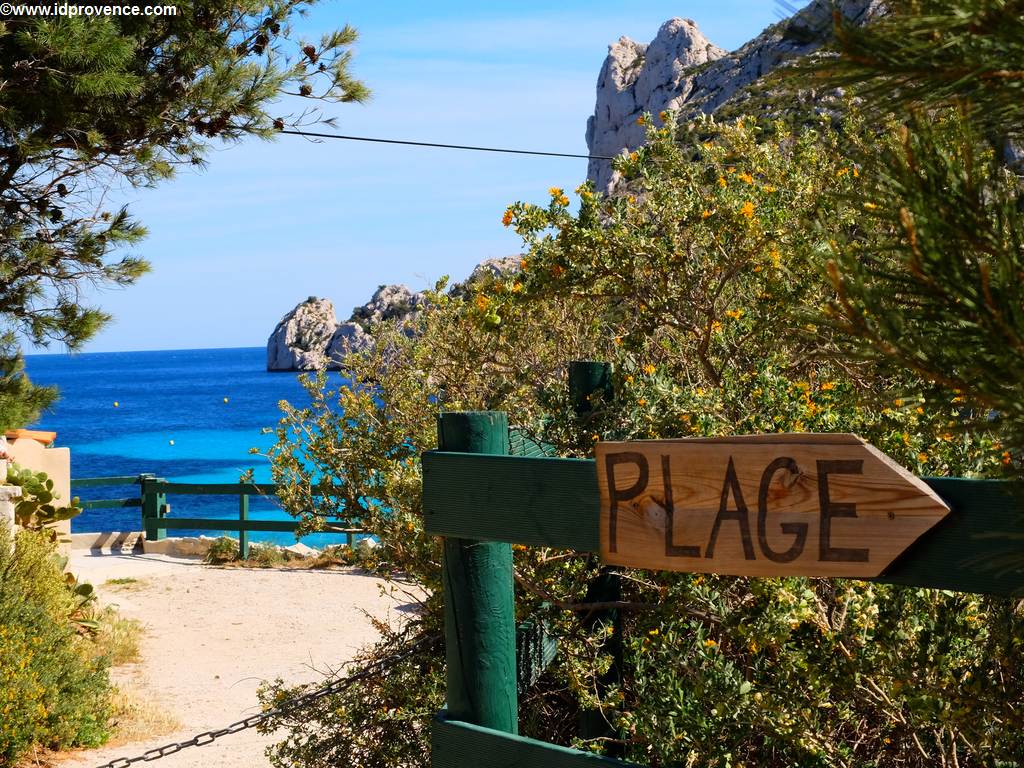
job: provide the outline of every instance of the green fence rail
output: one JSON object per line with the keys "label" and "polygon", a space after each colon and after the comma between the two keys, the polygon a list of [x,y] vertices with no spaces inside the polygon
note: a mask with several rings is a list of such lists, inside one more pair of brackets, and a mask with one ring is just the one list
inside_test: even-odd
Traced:
{"label": "green fence rail", "polygon": [[[432,765],[436,768],[539,766],[555,768],[631,765],[622,761],[519,737],[516,709],[517,659],[511,544],[594,552],[598,551],[600,502],[595,461],[510,455],[505,414],[493,412],[440,414],[438,450],[423,454],[423,503],[426,532],[445,537],[444,574],[448,690],[447,709],[438,714],[432,732]],[[953,511],[889,566],[875,581],[912,586],[1007,596],[1024,594],[1024,571],[1019,565],[1024,548],[1024,484],[964,479],[924,478]],[[524,664],[522,647],[518,664]]]}
{"label": "green fence rail", "polygon": [[[244,558],[249,556],[248,532],[279,532],[294,533],[300,524],[294,520],[262,520],[249,518],[250,498],[255,497],[275,497],[277,490],[277,484],[243,482],[233,483],[185,483],[171,482],[151,474],[139,475],[72,479],[72,489],[138,485],[140,490],[137,497],[88,500],[79,503],[85,509],[139,508],[141,512],[141,524],[147,541],[155,541],[165,538],[168,530],[197,530],[238,532],[240,556]],[[238,497],[238,519],[183,517],[171,517],[168,494]],[[356,535],[368,533],[359,524],[358,518],[332,520],[319,532],[345,535],[348,546],[354,546]]]}

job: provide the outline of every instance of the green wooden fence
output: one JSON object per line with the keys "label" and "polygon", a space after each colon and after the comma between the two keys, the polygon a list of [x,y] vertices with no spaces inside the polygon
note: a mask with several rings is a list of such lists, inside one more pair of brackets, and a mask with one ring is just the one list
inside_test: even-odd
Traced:
{"label": "green wooden fence", "polygon": [[[141,474],[136,476],[123,476],[74,479],[71,484],[73,489],[113,486],[123,487],[138,484],[140,495],[132,497],[81,501],[81,506],[86,509],[123,508],[139,508],[141,512],[141,525],[147,541],[155,541],[165,538],[168,530],[201,530],[238,532],[241,558],[249,555],[248,532],[295,532],[299,524],[294,520],[262,520],[249,518],[250,497],[275,497],[277,490],[277,484],[243,482],[235,483],[187,483],[171,482],[151,474]],[[237,497],[238,519],[183,517],[170,517],[169,494]],[[329,521],[321,532],[345,535],[349,546],[353,546],[356,535],[366,533],[357,519]]]}
{"label": "green wooden fence", "polygon": [[[568,768],[628,763],[518,736],[516,685],[517,656],[511,545],[516,544],[594,553],[598,551],[600,501],[594,460],[566,459],[511,455],[505,414],[496,412],[444,413],[439,418],[439,449],[423,455],[423,505],[427,533],[445,537],[444,561],[445,623],[448,684],[447,709],[437,715],[432,734],[432,764],[437,768],[532,766]],[[998,481],[924,478],[953,511],[892,564],[876,581],[912,586],[1007,596],[1024,594],[1024,571],[1019,565],[1024,549],[1024,485]]]}

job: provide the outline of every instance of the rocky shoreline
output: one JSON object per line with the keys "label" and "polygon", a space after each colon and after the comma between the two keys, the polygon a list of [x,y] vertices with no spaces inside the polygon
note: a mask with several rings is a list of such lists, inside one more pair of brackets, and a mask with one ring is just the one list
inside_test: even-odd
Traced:
{"label": "rocky shoreline", "polygon": [[[300,303],[283,317],[269,337],[267,345],[267,370],[285,372],[327,370],[337,370],[345,354],[367,350],[373,343],[373,328],[387,322],[404,323],[414,318],[426,300],[425,294],[400,285],[380,285],[368,303],[355,308],[347,320],[338,322],[332,300],[312,296]],[[505,274],[518,269],[520,255],[485,260],[477,265],[466,280],[453,285],[448,292],[455,294],[487,275]]]}

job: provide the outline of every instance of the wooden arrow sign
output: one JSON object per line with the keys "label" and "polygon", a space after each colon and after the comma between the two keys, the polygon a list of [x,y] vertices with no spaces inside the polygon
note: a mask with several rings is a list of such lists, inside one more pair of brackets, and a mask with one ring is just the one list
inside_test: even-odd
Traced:
{"label": "wooden arrow sign", "polygon": [[605,443],[596,444],[597,472],[601,498],[600,556],[607,563],[640,568],[753,576],[876,577],[914,541],[948,514],[949,508],[926,484],[860,438],[851,434],[781,434],[699,439]]}

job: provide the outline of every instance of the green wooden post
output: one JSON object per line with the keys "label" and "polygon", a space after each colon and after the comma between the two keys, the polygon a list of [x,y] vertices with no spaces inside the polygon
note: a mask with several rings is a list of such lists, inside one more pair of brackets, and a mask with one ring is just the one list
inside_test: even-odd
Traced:
{"label": "green wooden post", "polygon": [[[611,364],[593,361],[574,361],[569,363],[568,374],[568,384],[570,399],[576,416],[583,421],[593,412],[593,395],[601,394],[606,402],[610,402],[613,396]],[[621,672],[623,661],[622,624],[620,612],[614,608],[600,611],[594,611],[582,618],[583,627],[591,631],[597,626],[612,626],[612,635],[604,642],[604,650],[612,656],[612,663],[609,669],[598,681],[598,692],[601,696],[609,686],[621,681]],[[594,580],[588,586],[585,602],[609,602],[622,600],[621,578],[617,568],[605,565]],[[616,736],[600,709],[581,711],[579,721],[581,737],[587,739]],[[621,745],[611,744],[606,749],[606,755],[622,756]]]}
{"label": "green wooden post", "polygon": [[142,523],[146,541],[156,541],[166,538],[166,529],[158,527],[158,519],[166,515],[166,495],[159,491],[160,480],[153,475],[147,473],[139,476],[141,504]]}
{"label": "green wooden post", "polygon": [[[249,555],[249,545],[247,537],[247,532],[243,527],[239,531],[239,555],[240,559],[247,559]],[[244,522],[248,519],[249,505],[249,496],[243,492],[239,497],[239,520]]]}
{"label": "green wooden post", "polygon": [[[445,627],[447,674],[447,705],[449,717],[481,726],[514,734],[518,733],[516,662],[516,636],[511,544],[448,537],[444,544],[443,577],[445,597]],[[508,455],[509,449],[507,416],[499,412],[440,413],[438,421],[438,445],[440,450],[469,453]],[[490,510],[480,509],[479,515],[490,515]]]}
{"label": "green wooden post", "polygon": [[568,367],[568,386],[571,402],[577,417],[585,417],[591,413],[593,409],[592,395],[601,394],[606,401],[610,401],[613,395],[611,364],[597,361],[571,361]]}

